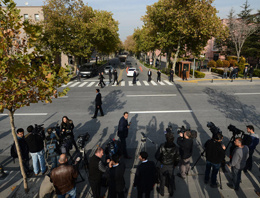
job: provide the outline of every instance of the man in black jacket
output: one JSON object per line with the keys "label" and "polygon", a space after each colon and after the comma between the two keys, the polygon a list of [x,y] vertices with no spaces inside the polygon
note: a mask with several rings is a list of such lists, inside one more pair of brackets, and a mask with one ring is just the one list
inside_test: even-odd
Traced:
{"label": "man in black jacket", "polygon": [[190,160],[192,155],[193,145],[193,140],[191,137],[191,132],[189,131],[187,131],[183,133],[179,133],[180,137],[177,138],[177,145],[178,143],[180,150],[179,148],[181,158],[180,165],[180,173],[179,173],[176,175],[182,178],[185,179],[185,178],[189,171],[190,167]]}
{"label": "man in black jacket", "polygon": [[130,159],[132,158],[128,155],[126,147],[126,139],[128,136],[128,130],[130,126],[131,123],[128,124],[128,112],[124,112],[124,114],[119,121],[118,128],[118,134],[117,134],[120,139],[122,151],[123,154],[126,159]]}
{"label": "man in black jacket", "polygon": [[[217,181],[217,175],[222,161],[224,160],[225,156],[225,151],[226,147],[222,144],[221,144],[223,137],[224,136],[220,133],[216,133],[218,134],[214,134],[212,139],[208,140],[205,144],[206,160],[206,166],[204,182],[206,185],[209,181],[209,177],[211,179],[211,185],[209,185],[213,188],[217,188],[218,186],[216,179]],[[209,175],[211,174],[210,173],[212,167],[211,178]]]}
{"label": "man in black jacket", "polygon": [[114,78],[113,86],[114,85],[116,81],[117,86],[119,84],[118,80],[118,76],[117,71],[115,68],[113,72]]}
{"label": "man in black jacket", "polygon": [[100,194],[102,178],[103,173],[106,172],[107,168],[106,167],[101,160],[102,157],[104,153],[103,149],[100,147],[98,147],[94,155],[90,158],[89,165],[89,180],[90,186],[92,190],[93,196],[95,198],[100,198]]}
{"label": "man in black jacket", "polygon": [[152,79],[151,76],[152,78],[152,73],[151,69],[149,69],[147,74],[148,76],[148,81],[149,83]]}
{"label": "man in black jacket", "polygon": [[251,78],[250,82],[252,82],[253,72],[254,74],[254,69],[252,65],[251,64],[249,71],[249,78]]}
{"label": "man in black jacket", "polygon": [[[19,128],[18,130],[17,128],[17,137],[20,150],[22,158],[22,162],[24,167],[24,170],[27,176],[30,176],[29,161],[29,148],[25,140],[24,135],[24,130],[23,128]],[[17,154],[17,151],[16,152]]]}
{"label": "man in black jacket", "polygon": [[134,180],[134,187],[137,187],[138,194],[138,198],[142,198],[143,197],[143,193],[145,194],[145,198],[150,198],[150,194],[156,181],[156,167],[154,162],[152,161],[148,161],[148,156],[147,152],[142,151],[141,153],[140,151],[139,159],[141,162],[141,163],[137,168]]}
{"label": "man in black jacket", "polygon": [[170,71],[170,82],[174,82],[174,72],[172,68]]}
{"label": "man in black jacket", "polygon": [[125,197],[124,193],[125,187],[124,172],[125,174],[125,164],[120,162],[119,164],[119,160],[120,158],[118,154],[114,154],[113,156],[112,154],[112,158],[109,164],[109,197],[112,198],[123,198]]}
{"label": "man in black jacket", "polygon": [[167,177],[169,180],[169,184],[168,189],[171,197],[173,195],[173,191],[175,187],[174,174],[174,167],[178,165],[180,156],[179,155],[179,150],[173,141],[174,141],[174,136],[172,132],[167,132],[166,135],[166,142],[160,145],[155,155],[155,158],[161,163],[160,170],[160,188],[157,188],[157,190],[163,197],[164,195],[164,191],[165,181]]}
{"label": "man in black jacket", "polygon": [[93,117],[92,117],[93,119],[97,117],[98,110],[100,110],[100,112],[101,116],[105,116],[104,115],[102,108],[102,97],[99,89],[96,89],[96,93],[95,104],[95,113]]}
{"label": "man in black jacket", "polygon": [[47,168],[45,164],[44,151],[44,137],[42,137],[41,132],[36,131],[32,125],[31,125],[27,127],[27,130],[29,134],[26,136],[25,141],[26,141],[29,148],[29,151],[32,158],[33,163],[33,167],[35,175],[37,176],[39,173],[40,172],[39,169],[38,161],[39,161],[42,174],[45,174],[47,170]]}

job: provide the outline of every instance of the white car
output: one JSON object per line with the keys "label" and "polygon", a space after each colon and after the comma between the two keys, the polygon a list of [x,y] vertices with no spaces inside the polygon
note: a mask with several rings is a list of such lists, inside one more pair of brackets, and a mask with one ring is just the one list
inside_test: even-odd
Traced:
{"label": "white car", "polygon": [[111,65],[109,65],[104,68],[104,72],[105,74],[109,74],[109,70],[111,70],[112,74],[114,69]]}
{"label": "white car", "polygon": [[136,75],[139,75],[139,69],[135,68],[136,67],[132,67],[128,69],[127,73],[127,77],[133,77],[134,73],[134,71],[136,71]]}

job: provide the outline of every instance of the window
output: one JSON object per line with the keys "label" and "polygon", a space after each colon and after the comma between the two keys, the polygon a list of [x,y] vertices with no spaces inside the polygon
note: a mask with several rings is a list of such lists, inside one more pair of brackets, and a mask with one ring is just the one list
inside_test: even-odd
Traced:
{"label": "window", "polygon": [[28,14],[24,14],[24,20],[28,20]]}
{"label": "window", "polygon": [[35,14],[35,21],[39,21],[39,14]]}

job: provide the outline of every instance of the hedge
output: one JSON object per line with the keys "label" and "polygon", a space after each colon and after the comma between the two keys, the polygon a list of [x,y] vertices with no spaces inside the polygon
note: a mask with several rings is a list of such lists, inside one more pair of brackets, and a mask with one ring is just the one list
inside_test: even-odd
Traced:
{"label": "hedge", "polygon": [[253,75],[253,76],[260,77],[260,69],[255,69]]}
{"label": "hedge", "polygon": [[[195,70],[194,75],[195,78],[204,78],[205,77],[205,73]],[[190,72],[191,75],[193,75],[193,69],[191,69]]]}

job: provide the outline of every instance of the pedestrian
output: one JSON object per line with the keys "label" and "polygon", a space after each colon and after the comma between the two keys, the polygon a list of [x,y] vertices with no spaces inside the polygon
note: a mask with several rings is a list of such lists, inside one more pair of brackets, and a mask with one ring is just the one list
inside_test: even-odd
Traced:
{"label": "pedestrian", "polygon": [[[78,173],[77,166],[69,165],[68,163],[68,159],[66,155],[67,154],[61,154],[59,158],[59,163],[60,163],[58,167],[53,169],[51,172],[50,179],[54,186],[57,194],[58,198],[65,198],[67,194],[68,195],[72,198],[76,198],[76,182],[75,182],[78,176]],[[77,165],[80,160],[79,156],[76,160],[75,165]]]}
{"label": "pedestrian", "polygon": [[113,82],[112,81],[112,72],[110,68],[109,70],[109,83]]}
{"label": "pedestrian", "polygon": [[[33,167],[35,176],[39,175],[40,171],[39,169],[39,165],[40,164],[40,168],[43,175],[47,172],[48,169],[47,168],[45,163],[44,150],[44,141],[45,137],[43,136],[41,132],[36,131],[36,129],[31,125],[27,127],[27,130],[29,134],[26,136],[25,140],[28,146],[30,155],[31,155],[33,163]],[[39,163],[38,165],[38,161]]]}
{"label": "pedestrian", "polygon": [[235,137],[234,143],[236,147],[233,152],[231,162],[228,164],[227,164],[230,169],[231,166],[232,176],[232,182],[227,183],[228,186],[236,191],[240,190],[239,189],[239,185],[241,181],[241,173],[244,168],[246,165],[246,160],[248,159],[249,155],[249,148],[245,145],[243,145],[241,137],[237,137],[236,139]]}
{"label": "pedestrian", "polygon": [[[101,159],[104,154],[104,150],[100,147],[99,146],[96,150],[94,155],[90,158],[89,163],[89,181],[90,185],[93,195],[94,198],[100,198],[102,177],[103,173],[107,172],[107,168]],[[106,162],[110,162],[109,158]]]}
{"label": "pedestrian", "polygon": [[170,71],[170,82],[174,82],[174,72],[172,68]]}
{"label": "pedestrian", "polygon": [[232,67],[234,66],[230,66],[229,71],[230,71],[229,76],[229,78],[232,78],[232,73],[234,68]]}
{"label": "pedestrian", "polygon": [[253,72],[254,74],[254,69],[252,65],[251,64],[249,71],[249,78],[251,78],[250,82],[252,82]]}
{"label": "pedestrian", "polygon": [[126,147],[126,139],[128,136],[128,132],[131,122],[128,124],[128,112],[124,112],[124,114],[123,115],[119,121],[118,127],[118,131],[117,135],[120,139],[122,151],[123,154],[126,159],[130,159],[132,158],[128,155]]}
{"label": "pedestrian", "polygon": [[234,69],[232,71],[231,77],[232,75],[231,79],[231,82],[233,82],[233,80],[237,77],[238,73],[238,67],[234,67]]}
{"label": "pedestrian", "polygon": [[[225,156],[225,151],[226,147],[221,143],[223,139],[223,135],[220,133],[218,133],[213,135],[212,139],[209,140],[205,143],[204,148],[205,146],[206,160],[206,167],[204,181],[205,184],[208,184],[210,178],[211,182],[210,186],[213,188],[217,188],[219,184],[217,182],[217,175],[221,165],[221,162],[224,160]],[[210,173],[211,171],[211,175],[210,177]],[[212,168],[212,172],[211,170]]]}
{"label": "pedestrian", "polygon": [[248,131],[249,135],[244,135],[244,137],[249,136],[251,141],[252,142],[248,145],[249,151],[249,156],[246,162],[246,165],[244,169],[243,169],[246,174],[248,170],[251,171],[252,169],[253,161],[252,157],[255,149],[256,147],[259,143],[259,138],[258,133],[257,135],[254,131],[254,127],[251,125],[247,125],[249,126],[245,126],[247,127],[247,133]]}
{"label": "pedestrian", "polygon": [[[20,151],[21,152],[22,162],[24,169],[25,173],[27,176],[28,178],[31,174],[31,173],[29,165],[29,148],[25,139],[24,134],[24,129],[22,128],[18,128],[17,131],[17,138]],[[16,151],[15,142],[14,145],[15,152],[17,155],[17,149]],[[18,158],[18,155],[17,156]]]}
{"label": "pedestrian", "polygon": [[145,198],[150,198],[150,194],[153,189],[154,185],[156,181],[156,167],[154,162],[152,161],[148,161],[148,153],[144,151],[141,151],[139,155],[139,159],[141,162],[141,164],[137,167],[133,186],[136,187],[137,187],[138,197],[138,198],[142,198],[143,196],[143,194],[145,194]]}
{"label": "pedestrian", "polygon": [[95,113],[93,117],[91,118],[95,119],[97,117],[98,111],[99,109],[100,111],[101,116],[105,116],[104,115],[102,108],[102,97],[99,89],[96,89],[96,93],[95,104]]}
{"label": "pedestrian", "polygon": [[161,73],[160,68],[157,72],[157,82],[160,82],[161,80]]}
{"label": "pedestrian", "polygon": [[79,69],[77,67],[76,71],[77,81],[81,82],[79,81],[81,81],[81,77]]}
{"label": "pedestrian", "polygon": [[107,85],[104,83],[104,75],[102,71],[100,74],[100,80],[101,88],[104,88],[102,87]]}
{"label": "pedestrian", "polygon": [[134,71],[132,84],[136,84],[136,78],[137,74],[136,76],[136,71]]}
{"label": "pedestrian", "polygon": [[167,132],[165,136],[166,136],[166,142],[160,145],[158,149],[155,154],[155,158],[160,162],[160,187],[156,187],[157,192],[162,196],[164,196],[164,187],[166,183],[166,178],[167,180],[168,186],[168,190],[170,194],[170,196],[173,196],[173,191],[175,187],[175,185],[174,168],[178,165],[180,158],[179,154],[179,150],[175,144],[174,143],[174,136],[172,132]]}
{"label": "pedestrian", "polygon": [[125,164],[120,162],[120,156],[117,154],[113,154],[110,162],[109,163],[109,196],[107,197],[114,198],[123,198],[125,197],[124,192],[125,194],[125,181],[124,177],[125,169]]}
{"label": "pedestrian", "polygon": [[247,79],[248,72],[248,68],[247,65],[244,69],[243,74],[243,79]]}
{"label": "pedestrian", "polygon": [[181,172],[176,175],[180,177],[180,178],[185,179],[188,174],[188,173],[190,169],[190,162],[192,154],[193,146],[193,140],[191,137],[191,133],[190,131],[186,131],[183,133],[179,133],[180,137],[177,138],[177,143],[179,146],[179,150],[181,158],[179,166],[180,171]]}
{"label": "pedestrian", "polygon": [[228,69],[226,66],[223,71],[223,75],[222,79],[225,78],[227,79],[227,75]]}
{"label": "pedestrian", "polygon": [[152,77],[152,73],[151,69],[149,69],[147,74],[148,76],[148,82],[150,82],[152,78],[150,77]]}
{"label": "pedestrian", "polygon": [[184,80],[185,78],[187,81],[186,71],[185,67],[182,72],[183,78],[183,82]]}
{"label": "pedestrian", "polygon": [[76,150],[76,151],[80,151],[79,150],[76,144],[74,136],[74,131],[73,133],[74,126],[73,121],[68,118],[67,116],[63,116],[62,119],[62,121],[60,125],[61,131],[61,141],[62,143],[64,139],[68,137],[69,138],[71,139],[72,143],[74,146]]}
{"label": "pedestrian", "polygon": [[113,86],[115,83],[116,81],[117,86],[119,84],[118,79],[117,70],[115,68],[113,74],[114,75],[114,79]]}

